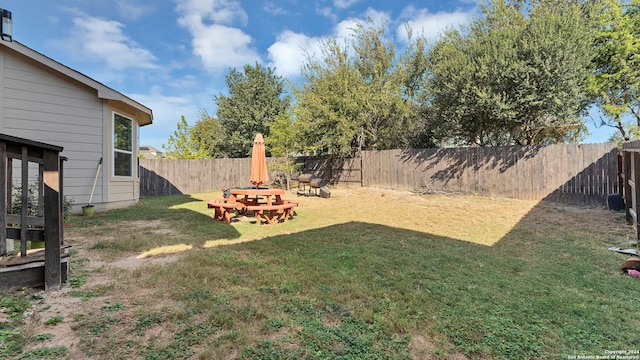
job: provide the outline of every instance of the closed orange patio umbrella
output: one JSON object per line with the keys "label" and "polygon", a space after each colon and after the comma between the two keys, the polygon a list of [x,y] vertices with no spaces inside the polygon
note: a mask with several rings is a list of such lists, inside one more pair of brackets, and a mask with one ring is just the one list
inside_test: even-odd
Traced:
{"label": "closed orange patio umbrella", "polygon": [[261,133],[258,133],[254,140],[252,152],[251,171],[250,182],[257,187],[265,183],[269,180],[266,159],[265,149],[265,145],[263,137]]}

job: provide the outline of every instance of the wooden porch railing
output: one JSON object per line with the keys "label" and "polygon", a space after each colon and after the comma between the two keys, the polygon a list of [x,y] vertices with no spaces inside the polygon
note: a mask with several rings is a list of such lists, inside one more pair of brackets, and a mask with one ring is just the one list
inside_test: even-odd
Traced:
{"label": "wooden porch railing", "polygon": [[[14,248],[7,248],[7,244],[18,240],[20,245],[19,257],[27,257],[27,242],[44,241],[44,289],[60,288],[62,280],[61,259],[61,246],[63,242],[63,178],[62,165],[63,159],[60,155],[62,147],[2,134],[0,134],[0,256],[6,256]],[[33,271],[30,275],[15,273],[9,277],[3,276],[2,287],[7,288],[34,285]],[[21,203],[20,211],[15,213],[12,195],[14,188],[14,160],[20,161],[20,174],[15,174],[19,181],[21,189],[20,197]],[[36,178],[37,190],[37,204],[35,209],[30,209],[29,181]],[[37,168],[37,177],[28,170]]]}

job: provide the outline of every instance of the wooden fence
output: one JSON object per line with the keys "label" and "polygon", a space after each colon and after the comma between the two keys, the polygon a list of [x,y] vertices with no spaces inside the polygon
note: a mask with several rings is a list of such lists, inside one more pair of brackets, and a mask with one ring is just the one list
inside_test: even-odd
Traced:
{"label": "wooden fence", "polygon": [[318,157],[300,157],[295,160],[300,166],[300,172],[313,174],[328,181],[333,184],[355,185],[362,186],[362,158],[358,157],[343,159],[337,159],[324,156]]}
{"label": "wooden fence", "polygon": [[[607,194],[618,193],[617,168],[618,151],[614,144],[563,144],[540,147],[524,147],[512,146],[488,148],[420,149],[408,150],[364,151],[360,157],[339,162],[328,158],[300,158],[301,170],[324,178],[332,184],[339,184],[396,189],[473,194],[489,196],[539,200],[543,199],[570,204],[606,204]],[[249,186],[250,159],[176,160],[141,159],[141,196],[215,191],[228,186]]]}
{"label": "wooden fence", "polygon": [[249,186],[251,160],[244,158],[230,158],[226,159],[182,160],[140,159],[140,196],[152,196],[182,194],[215,191],[224,187],[239,186]]}
{"label": "wooden fence", "polygon": [[617,160],[618,152],[614,144],[563,144],[557,145],[529,147],[511,146],[487,148],[481,147],[467,148],[381,151],[364,153],[362,159],[362,186],[401,189],[420,189],[426,191],[459,193],[532,200],[540,200],[545,199],[557,202],[573,204],[605,204],[607,195],[618,192],[617,169]]}

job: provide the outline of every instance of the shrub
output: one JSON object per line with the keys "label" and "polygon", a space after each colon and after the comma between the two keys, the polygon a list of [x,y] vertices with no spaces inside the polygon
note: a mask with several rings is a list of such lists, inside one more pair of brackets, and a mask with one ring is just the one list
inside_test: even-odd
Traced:
{"label": "shrub", "polygon": [[[29,185],[27,192],[27,207],[29,216],[38,216],[38,182],[34,182]],[[13,187],[11,214],[22,214],[22,185],[17,185]],[[70,216],[73,206],[73,198],[64,195],[62,203],[63,209],[63,216],[65,220]]]}

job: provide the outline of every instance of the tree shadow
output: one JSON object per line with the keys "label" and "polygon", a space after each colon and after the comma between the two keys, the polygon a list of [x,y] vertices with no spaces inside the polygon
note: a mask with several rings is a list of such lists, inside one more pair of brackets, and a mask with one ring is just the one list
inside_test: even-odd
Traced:
{"label": "tree shadow", "polygon": [[618,151],[614,144],[562,144],[556,145],[519,147],[509,146],[490,148],[458,148],[444,149],[394,150],[364,153],[363,166],[367,170],[363,175],[363,185],[386,188],[409,189],[418,189],[426,192],[474,194],[491,197],[502,197],[527,200],[549,200],[572,204],[604,204],[608,194],[618,193]]}
{"label": "tree shadow", "polygon": [[433,171],[432,178],[438,182],[446,186],[452,179],[459,179],[466,170],[478,171],[483,168],[489,170],[498,170],[501,174],[514,166],[520,161],[531,159],[538,154],[542,146],[527,146],[523,147],[509,146],[493,147],[457,148],[422,149],[409,149],[401,151],[400,161],[407,163],[413,164],[416,169],[419,168],[425,171]]}
{"label": "tree shadow", "polygon": [[544,200],[560,203],[577,205],[598,206],[607,205],[609,195],[620,193],[618,177],[618,165],[617,160],[619,151],[615,148],[595,161],[590,163],[580,171],[577,172],[561,185],[544,197]]}
{"label": "tree shadow", "polygon": [[325,180],[328,184],[335,185],[339,184],[360,186],[362,177],[361,174],[361,163],[358,157],[348,158],[342,158],[323,155],[321,156],[302,156],[296,158],[296,162],[300,164],[300,173],[308,173]]}

